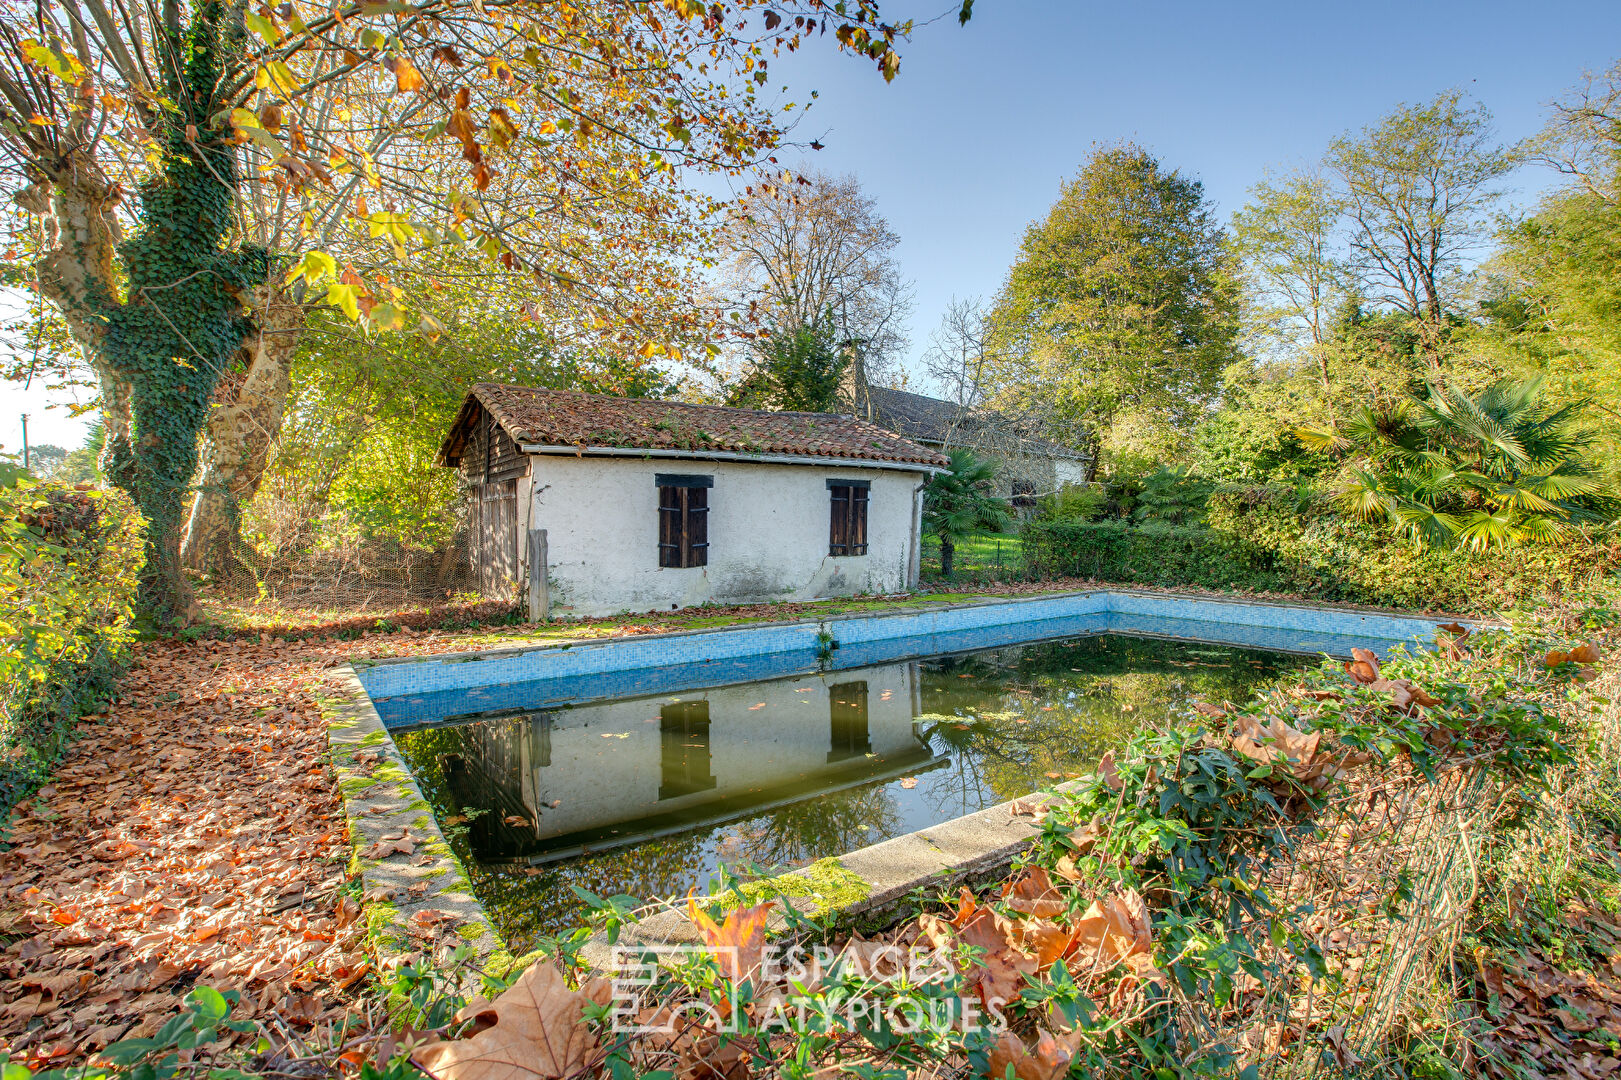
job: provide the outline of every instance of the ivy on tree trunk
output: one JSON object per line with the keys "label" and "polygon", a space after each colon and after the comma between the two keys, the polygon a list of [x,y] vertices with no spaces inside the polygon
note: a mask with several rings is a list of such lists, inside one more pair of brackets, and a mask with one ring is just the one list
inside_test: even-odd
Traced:
{"label": "ivy on tree trunk", "polygon": [[172,60],[164,65],[165,92],[175,108],[157,113],[156,152],[151,171],[139,186],[135,227],[120,241],[117,213],[123,194],[88,157],[66,161],[34,185],[32,204],[51,211],[50,241],[38,264],[42,290],[61,307],[102,380],[107,426],[103,465],[107,477],[130,493],[148,523],[140,603],[147,614],[161,621],[190,616],[191,592],[181,570],[179,540],[198,458],[197,446],[216,384],[251,328],[247,293],[268,276],[265,252],[233,244],[233,202],[240,180],[230,131],[216,97],[225,60],[243,47],[242,14],[217,0],[204,0],[187,27],[164,31]]}

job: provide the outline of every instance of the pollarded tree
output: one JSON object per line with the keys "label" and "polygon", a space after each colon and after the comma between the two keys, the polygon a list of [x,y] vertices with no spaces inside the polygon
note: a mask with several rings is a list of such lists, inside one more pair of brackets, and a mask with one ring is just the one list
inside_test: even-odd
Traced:
{"label": "pollarded tree", "polygon": [[1101,449],[1117,449],[1130,437],[1146,450],[1172,455],[1217,391],[1222,370],[1237,358],[1237,296],[1223,234],[1198,181],[1166,169],[1141,147],[1126,145],[1097,150],[1042,220],[1029,227],[1017,258],[992,310],[987,372],[993,405],[1016,416],[1043,418],[1041,428],[1089,453],[1095,471]]}
{"label": "pollarded tree", "polygon": [[[35,228],[21,242],[31,259],[35,287],[58,308],[102,385],[108,478],[129,490],[150,523],[142,602],[153,615],[185,614],[191,604],[179,561],[179,538],[202,431],[221,380],[242,377],[239,350],[255,333],[276,333],[266,290],[338,306],[352,318],[388,330],[414,323],[410,294],[391,271],[334,255],[315,239],[340,220],[399,264],[410,247],[465,246],[545,287],[614,293],[590,255],[597,217],[613,212],[665,223],[682,204],[674,182],[686,168],[745,169],[765,161],[782,138],[785,116],[758,95],[774,53],[831,28],[838,43],[875,60],[887,77],[899,67],[892,40],[906,28],[883,25],[871,1],[764,6],[760,1],[587,0],[574,6],[538,0],[349,0],[252,5],[246,0],[5,0],[0,6],[0,153]],[[657,352],[630,312],[599,302],[594,317]],[[265,223],[281,223],[287,241],[272,240]]]}

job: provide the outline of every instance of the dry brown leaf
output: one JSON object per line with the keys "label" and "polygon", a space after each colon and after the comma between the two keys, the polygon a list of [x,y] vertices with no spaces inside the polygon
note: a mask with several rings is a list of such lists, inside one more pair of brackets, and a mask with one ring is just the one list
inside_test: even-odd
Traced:
{"label": "dry brown leaf", "polygon": [[1109,788],[1116,791],[1122,790],[1124,785],[1116,769],[1113,750],[1105,753],[1098,763],[1098,770],[1099,774]]}
{"label": "dry brown leaf", "polygon": [[1028,1049],[1020,1037],[1011,1031],[1003,1031],[991,1051],[988,1060],[988,1076],[993,1080],[1005,1078],[1011,1065],[1016,1080],[1058,1080],[1068,1074],[1073,1055],[1080,1042],[1081,1035],[1078,1031],[1057,1036],[1045,1031],[1040,1032],[1034,1047]]}
{"label": "dry brown leaf", "polygon": [[1095,974],[1108,970],[1134,957],[1152,957],[1152,926],[1145,901],[1134,889],[1123,894],[1110,896],[1102,902],[1095,901],[1074,925],[1071,953],[1079,972]]}
{"label": "dry brown leaf", "polygon": [[596,979],[579,990],[570,990],[560,970],[548,963],[535,963],[507,990],[491,1002],[474,1002],[457,1015],[458,1020],[474,1020],[475,1033],[465,1039],[435,1040],[412,1053],[412,1062],[441,1080],[560,1080],[585,1069],[601,1053],[598,1039],[582,1019],[585,1006],[594,1003],[605,1006],[612,994],[611,982]]}
{"label": "dry brown leaf", "polygon": [[1380,667],[1376,654],[1364,648],[1354,648],[1351,650],[1353,659],[1344,663],[1345,670],[1356,682],[1366,685],[1377,681],[1380,677]]}
{"label": "dry brown leaf", "polygon": [[1039,866],[1030,866],[1017,878],[1008,882],[1003,892],[1003,899],[1012,908],[1037,918],[1054,919],[1067,911],[1067,902],[1064,896],[1053,884],[1047,871]]}

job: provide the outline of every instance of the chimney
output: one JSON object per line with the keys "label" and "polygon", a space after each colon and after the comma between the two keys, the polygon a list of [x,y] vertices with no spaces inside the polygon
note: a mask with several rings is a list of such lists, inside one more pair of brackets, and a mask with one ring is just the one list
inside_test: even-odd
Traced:
{"label": "chimney", "polygon": [[848,360],[841,378],[837,394],[840,405],[857,418],[873,421],[874,415],[859,339],[848,339],[840,345]]}

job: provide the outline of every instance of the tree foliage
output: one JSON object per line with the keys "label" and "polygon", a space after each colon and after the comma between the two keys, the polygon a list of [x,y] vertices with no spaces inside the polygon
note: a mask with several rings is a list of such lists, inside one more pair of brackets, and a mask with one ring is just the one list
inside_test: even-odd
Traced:
{"label": "tree foliage", "polygon": [[816,412],[832,411],[836,406],[840,383],[851,362],[850,350],[833,341],[834,329],[829,321],[792,325],[770,331],[753,343],[750,372],[728,393],[727,404],[737,406]]}
{"label": "tree foliage", "polygon": [[758,325],[768,340],[751,351],[754,362],[793,341],[807,346],[817,339],[848,352],[867,378],[881,374],[906,346],[905,321],[911,309],[911,295],[895,254],[900,239],[854,176],[836,177],[814,171],[790,183],[761,185],[748,192],[731,211],[721,233],[726,296],[745,325]]}
{"label": "tree foliage", "polygon": [[1541,379],[1498,383],[1473,396],[1445,387],[1431,387],[1426,397],[1382,410],[1362,407],[1338,430],[1300,429],[1295,434],[1310,447],[1351,455],[1352,462],[1334,496],[1340,506],[1359,520],[1384,523],[1421,546],[1457,544],[1480,549],[1557,540],[1574,523],[1613,520],[1618,506],[1583,453],[1592,445],[1592,434],[1579,425],[1583,402],[1552,409],[1543,404]]}
{"label": "tree foliage", "polygon": [[[418,317],[407,274],[391,273],[412,251],[456,246],[548,288],[585,295],[581,323],[611,338],[640,339],[648,355],[670,350],[666,333],[650,334],[637,296],[667,294],[661,238],[692,231],[680,177],[688,168],[741,170],[768,163],[789,119],[762,95],[773,56],[831,29],[838,44],[874,61],[887,78],[899,68],[892,41],[907,28],[883,23],[869,0],[833,6],[814,0],[786,11],[743,0],[708,7],[684,0],[653,4],[613,0],[566,6],[534,0],[487,6],[480,0],[429,0],[420,4],[294,1],[253,10],[242,0],[138,0],[133,4],[75,0],[0,8],[0,150],[34,227],[21,241],[35,288],[57,307],[102,384],[108,476],[131,492],[149,520],[145,605],[159,615],[189,610],[177,539],[210,403],[269,306],[323,302],[378,331],[437,327]],[[646,275],[616,273],[624,262],[656,264]]]}
{"label": "tree foliage", "polygon": [[1137,449],[1174,455],[1215,394],[1222,370],[1237,358],[1237,298],[1221,229],[1198,181],[1166,169],[1142,148],[1127,145],[1096,150],[1044,219],[1032,225],[992,310],[988,370],[994,404],[1009,412],[1045,418],[1047,431],[1097,457],[1099,450]]}
{"label": "tree foliage", "polygon": [[1432,375],[1440,373],[1447,313],[1455,309],[1467,262],[1487,237],[1492,213],[1503,192],[1497,185],[1517,161],[1516,152],[1495,142],[1490,113],[1481,104],[1468,104],[1460,91],[1449,91],[1422,105],[1402,106],[1356,135],[1346,134],[1332,142],[1324,161],[1343,201],[1351,231],[1351,252],[1362,292],[1414,319]]}

